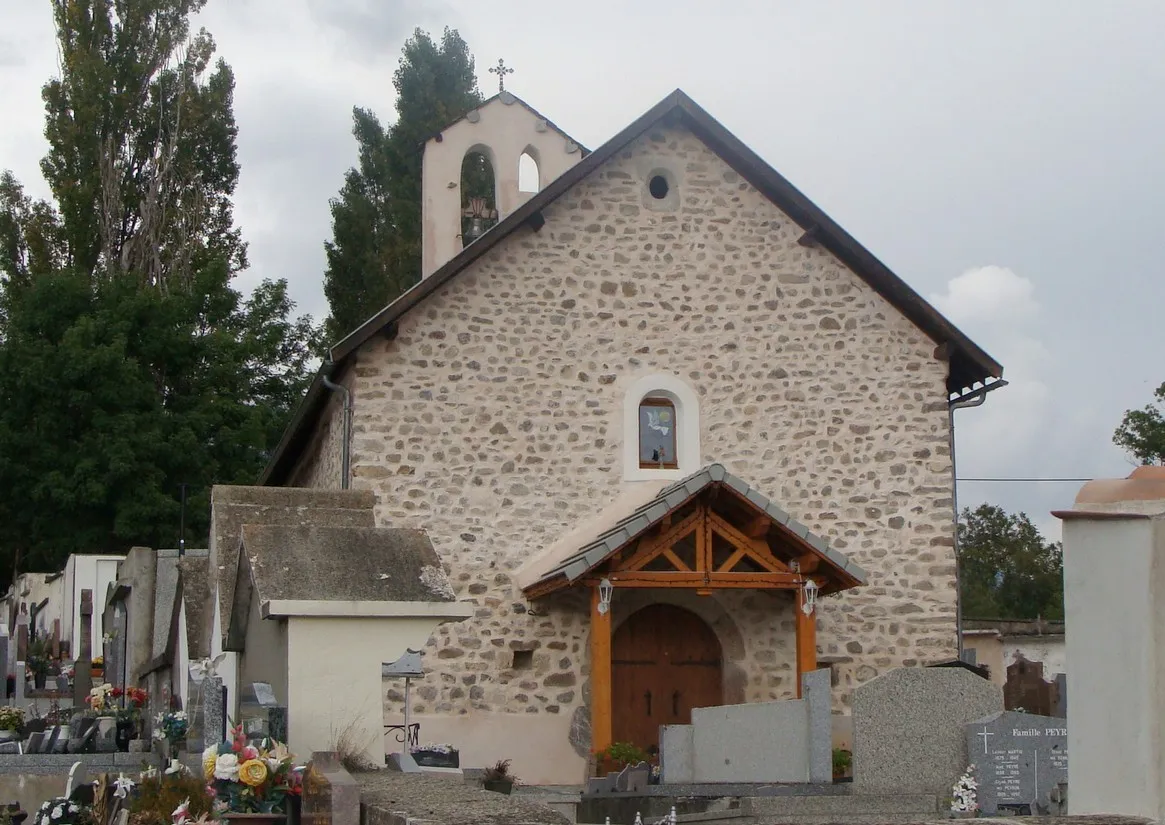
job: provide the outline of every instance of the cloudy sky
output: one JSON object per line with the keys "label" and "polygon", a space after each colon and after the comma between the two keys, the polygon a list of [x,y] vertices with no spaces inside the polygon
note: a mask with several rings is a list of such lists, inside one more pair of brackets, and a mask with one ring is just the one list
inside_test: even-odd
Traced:
{"label": "cloudy sky", "polygon": [[[739,0],[729,3],[592,0],[584,4],[489,0],[211,0],[200,18],[236,71],[241,176],[236,212],[250,246],[249,281],[285,276],[302,310],[324,317],[322,242],[331,235],[328,204],[355,158],[349,115],[356,104],[393,119],[392,75],[404,40],[414,28],[457,27],[475,53],[483,90],[496,88],[486,68],[502,56],[516,71],[508,86],[586,145],[596,147],[677,86],[692,96],[1004,364],[1010,386],[992,394],[986,406],[956,414],[960,477],[1123,477],[1133,465],[1110,441],[1124,409],[1145,404],[1165,375],[1159,223],[1165,215],[1165,49],[1165,5],[1157,1],[981,0],[972,3]],[[49,0],[0,0],[0,168],[11,168],[36,194],[45,194],[36,163],[44,152],[39,86],[57,70]],[[989,501],[1029,513],[1048,533],[1060,534],[1049,510],[1070,505],[1079,484],[960,483],[960,506]]]}

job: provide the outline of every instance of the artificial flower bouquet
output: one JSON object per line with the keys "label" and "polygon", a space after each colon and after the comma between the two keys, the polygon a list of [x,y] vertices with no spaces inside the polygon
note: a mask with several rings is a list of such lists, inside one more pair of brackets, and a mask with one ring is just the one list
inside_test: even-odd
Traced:
{"label": "artificial flower bouquet", "polygon": [[63,797],[58,797],[47,800],[39,807],[32,820],[33,825],[93,825],[93,817],[88,808]]}
{"label": "artificial flower bouquet", "polygon": [[256,745],[248,743],[240,725],[231,731],[231,740],[207,748],[203,755],[203,767],[210,793],[216,798],[216,807],[238,813],[283,813],[287,796],[297,796],[302,793],[303,767],[294,766],[292,755],[284,744],[267,738]]}
{"label": "artificial flower bouquet", "polygon": [[173,743],[177,743],[186,739],[188,727],[188,719],[185,712],[172,710],[158,714],[156,718],[157,726],[154,733],[154,739],[165,739]]}
{"label": "artificial flower bouquet", "polygon": [[0,730],[19,732],[23,727],[25,719],[24,709],[14,706],[0,706]]}
{"label": "artificial flower bouquet", "polygon": [[86,703],[93,712],[99,716],[112,714],[115,710],[114,701],[114,689],[112,685],[108,683],[104,683],[92,689],[86,699]]}

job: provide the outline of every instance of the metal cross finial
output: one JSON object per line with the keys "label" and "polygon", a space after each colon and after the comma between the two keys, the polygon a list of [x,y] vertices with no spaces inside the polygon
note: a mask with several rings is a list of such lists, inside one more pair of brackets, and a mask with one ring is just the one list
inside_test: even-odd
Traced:
{"label": "metal cross finial", "polygon": [[506,74],[512,74],[514,70],[506,66],[503,59],[499,58],[497,66],[489,68],[488,72],[498,74],[499,86],[499,92],[504,91],[504,79]]}

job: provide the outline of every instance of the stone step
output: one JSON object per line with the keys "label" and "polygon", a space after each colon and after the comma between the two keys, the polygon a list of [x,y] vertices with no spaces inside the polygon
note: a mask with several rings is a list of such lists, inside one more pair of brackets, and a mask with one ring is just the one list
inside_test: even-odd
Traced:
{"label": "stone step", "polygon": [[810,795],[764,796],[751,797],[742,801],[742,810],[763,822],[777,821],[774,817],[861,815],[906,814],[921,814],[934,818],[938,812],[938,801],[936,796],[926,794]]}
{"label": "stone step", "polygon": [[924,823],[933,823],[943,817],[935,813],[874,813],[864,814],[851,813],[847,814],[805,814],[772,816],[768,815],[753,817],[752,822],[756,825],[920,825]]}

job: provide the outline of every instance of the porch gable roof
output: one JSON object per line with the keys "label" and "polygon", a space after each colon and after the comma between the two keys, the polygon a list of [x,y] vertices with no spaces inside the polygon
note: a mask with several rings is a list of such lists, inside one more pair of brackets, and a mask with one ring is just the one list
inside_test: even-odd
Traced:
{"label": "porch gable roof", "polygon": [[[866,583],[866,574],[861,568],[818,536],[759,491],[725,469],[721,464],[713,463],[663,489],[653,498],[558,564],[524,589],[528,596],[537,597],[572,585],[593,571],[633,541],[643,535],[704,491],[716,485],[729,489],[742,501],[771,520],[790,544],[818,557],[824,566],[850,587]],[[845,588],[835,586],[834,591]]]}

